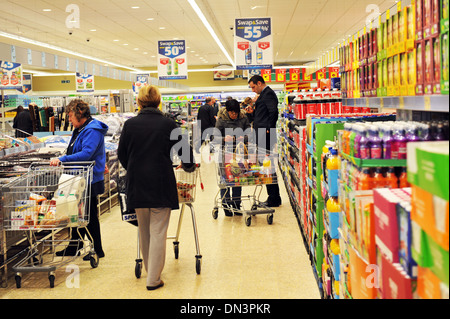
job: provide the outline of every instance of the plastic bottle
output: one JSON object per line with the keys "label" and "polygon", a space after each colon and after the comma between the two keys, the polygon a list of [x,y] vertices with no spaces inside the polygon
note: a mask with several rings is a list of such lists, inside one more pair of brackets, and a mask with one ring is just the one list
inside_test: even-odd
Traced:
{"label": "plastic bottle", "polygon": [[442,123],[438,123],[436,126],[436,132],[434,136],[434,140],[439,141],[445,140],[445,136],[444,127]]}
{"label": "plastic bottle", "polygon": [[416,142],[421,140],[419,136],[419,132],[418,127],[416,124],[411,123],[406,125],[406,138],[408,142]]}
{"label": "plastic bottle", "polygon": [[356,124],[353,127],[353,129],[351,135],[350,135],[352,139],[353,136],[353,144],[351,141],[351,146],[350,155],[351,155],[357,158],[361,158],[360,142],[362,135],[361,136],[361,131],[362,129],[360,125]]}
{"label": "plastic bottle", "polygon": [[343,153],[348,154],[346,155],[350,154],[350,136],[351,132],[352,124],[348,123],[345,123],[344,126],[344,131],[342,139],[342,148]]}
{"label": "plastic bottle", "polygon": [[330,154],[326,162],[326,168],[329,170],[335,170],[339,169],[339,158],[337,154],[337,150],[333,148],[330,149]]}
{"label": "plastic bottle", "polygon": [[406,159],[406,155],[407,151],[406,146],[407,140],[405,134],[404,126],[400,124],[397,124],[394,133],[394,141],[392,151],[392,158],[395,159]]}
{"label": "plastic bottle", "polygon": [[368,144],[370,151],[370,158],[373,159],[382,159],[383,157],[383,150],[382,141],[380,137],[379,136],[379,128],[374,125],[370,125],[369,127],[368,134]]}
{"label": "plastic bottle", "polygon": [[56,210],[55,215],[56,219],[60,219],[63,217],[68,216],[67,198],[65,195],[61,193],[57,198],[56,196]]}
{"label": "plastic bottle", "polygon": [[328,212],[333,213],[340,212],[340,205],[338,199],[338,197],[329,197],[327,201],[326,206]]}
{"label": "plastic bottle", "polygon": [[407,171],[406,167],[402,167],[401,173],[399,177],[399,188],[403,188],[410,187],[410,183],[407,180]]}
{"label": "plastic bottle", "polygon": [[333,142],[328,140],[324,142],[326,143],[325,144],[322,149],[321,160],[321,164],[322,170],[324,177],[324,181],[327,182],[328,180],[328,178],[326,170],[326,166],[327,160],[331,153],[330,154],[330,149],[334,147],[335,147],[335,142]]}
{"label": "plastic bottle", "polygon": [[391,159],[392,157],[393,134],[391,125],[388,124],[384,126],[382,141],[383,149],[383,158],[386,159]]}
{"label": "plastic bottle", "polygon": [[360,190],[369,190],[373,188],[373,181],[370,173],[370,169],[366,167],[364,167],[359,177],[358,185],[357,189]]}
{"label": "plastic bottle", "polygon": [[386,187],[391,189],[398,188],[398,179],[395,173],[395,171],[394,167],[389,167],[387,172],[386,173],[386,177],[385,179],[386,183]]}
{"label": "plastic bottle", "polygon": [[421,123],[420,133],[420,137],[421,141],[431,141],[432,139],[432,137],[430,131],[430,125],[426,123]]}
{"label": "plastic bottle", "polygon": [[368,131],[366,127],[364,126],[360,126],[360,133],[361,137],[359,141],[359,150],[360,158],[363,159],[370,159],[370,149],[369,144]]}
{"label": "plastic bottle", "polygon": [[377,167],[373,176],[373,188],[383,188],[387,187],[387,182],[386,178],[383,174],[383,171],[381,167]]}

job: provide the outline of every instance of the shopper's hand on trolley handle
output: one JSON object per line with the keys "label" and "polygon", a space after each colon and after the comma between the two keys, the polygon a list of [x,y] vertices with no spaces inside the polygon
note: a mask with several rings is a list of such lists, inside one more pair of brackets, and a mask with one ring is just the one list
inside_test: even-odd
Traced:
{"label": "shopper's hand on trolley handle", "polygon": [[50,160],[50,166],[56,166],[60,165],[61,161],[57,158],[54,158]]}

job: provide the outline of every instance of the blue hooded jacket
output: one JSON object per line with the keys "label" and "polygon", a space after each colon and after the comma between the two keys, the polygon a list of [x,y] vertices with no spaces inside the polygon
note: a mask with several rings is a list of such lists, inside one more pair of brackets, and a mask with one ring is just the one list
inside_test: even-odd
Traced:
{"label": "blue hooded jacket", "polygon": [[101,122],[93,118],[79,134],[74,143],[72,155],[64,155],[58,159],[62,162],[96,161],[93,170],[93,177],[92,184],[104,180],[105,163],[106,159],[105,152],[105,146],[104,137],[108,130],[108,126],[102,122]]}

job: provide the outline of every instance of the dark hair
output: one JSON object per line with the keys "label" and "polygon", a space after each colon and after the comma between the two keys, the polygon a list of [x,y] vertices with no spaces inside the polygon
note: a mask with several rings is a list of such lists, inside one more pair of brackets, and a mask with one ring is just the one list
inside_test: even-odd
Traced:
{"label": "dark hair", "polygon": [[257,82],[262,82],[260,83],[265,84],[264,78],[262,76],[258,75],[253,75],[255,76],[252,76],[248,82],[248,83],[253,82],[255,84],[259,83]]}
{"label": "dark hair", "polygon": [[22,105],[19,105],[16,109],[17,114],[22,113],[20,112],[24,111],[24,109]]}
{"label": "dark hair", "polygon": [[89,106],[87,103],[80,99],[73,99],[66,107],[66,113],[73,112],[73,113],[78,121],[79,120],[83,118],[89,118],[91,115]]}
{"label": "dark hair", "polygon": [[225,103],[226,110],[229,112],[234,112],[239,114],[240,112],[240,106],[239,102],[235,99],[230,99],[232,100],[227,100]]}
{"label": "dark hair", "polygon": [[212,98],[211,97],[207,97],[205,100],[206,105],[207,104],[211,102],[212,100]]}

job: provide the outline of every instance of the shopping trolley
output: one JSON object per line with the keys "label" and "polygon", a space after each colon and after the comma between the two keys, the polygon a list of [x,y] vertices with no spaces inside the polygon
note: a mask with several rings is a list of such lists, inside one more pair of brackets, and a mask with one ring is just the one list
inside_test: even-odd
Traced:
{"label": "shopping trolley", "polygon": [[[48,164],[38,163],[31,164],[27,173],[2,186],[2,206],[3,226],[6,231],[25,231],[28,242],[28,246],[24,253],[24,257],[11,268],[15,273],[16,287],[21,288],[22,274],[34,272],[47,272],[51,288],[54,287],[56,269],[73,262],[77,257],[89,256],[91,268],[97,268],[99,260],[93,247],[93,238],[86,227],[89,222],[90,187],[94,162],[66,162],[59,166],[48,166]],[[79,239],[74,239],[69,235],[68,239],[57,239],[57,231],[71,227],[78,232]],[[69,245],[76,248],[76,252],[71,256],[56,256],[57,247],[65,247]],[[53,232],[49,239],[38,239],[38,234],[48,231]],[[85,228],[89,243],[86,243],[80,233],[80,228]]]}
{"label": "shopping trolley", "polygon": [[[173,240],[173,246],[175,259],[178,259],[179,255],[179,239],[184,213],[187,206],[190,209],[192,221],[196,249],[195,262],[196,273],[200,275],[201,269],[202,257],[199,244],[195,211],[193,205],[195,201],[197,185],[197,180],[200,173],[200,164],[196,164],[197,168],[192,172],[185,172],[179,165],[174,165],[174,171],[177,183],[178,198],[181,205],[181,207],[176,231],[174,236],[168,236],[167,240]],[[135,211],[131,209],[127,209],[125,188],[122,179],[119,183],[121,187],[119,187],[120,197],[120,205],[122,213],[122,220],[137,226],[137,219]],[[142,270],[142,261],[139,242],[139,229],[137,235],[137,255],[135,267],[135,276],[140,279]]]}
{"label": "shopping trolley", "polygon": [[[275,210],[267,206],[259,200],[264,185],[273,184],[277,183],[276,165],[277,157],[270,153],[266,150],[251,144],[238,143],[234,149],[232,146],[226,145],[221,148],[215,162],[217,174],[216,175],[219,188],[214,200],[214,207],[212,211],[212,215],[214,219],[218,218],[219,207],[234,214],[245,214],[244,220],[246,225],[250,226],[252,221],[252,217],[261,214],[266,214],[267,221],[270,226],[273,222],[273,215]],[[241,195],[239,198],[233,197],[229,193],[232,187],[254,187],[253,193],[249,195]],[[241,204],[237,206],[232,203],[237,201]],[[221,190],[226,190],[222,196]],[[242,208],[238,206],[242,205]]]}

